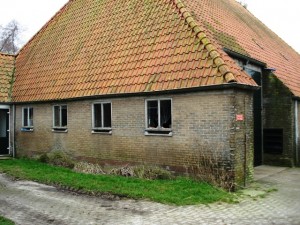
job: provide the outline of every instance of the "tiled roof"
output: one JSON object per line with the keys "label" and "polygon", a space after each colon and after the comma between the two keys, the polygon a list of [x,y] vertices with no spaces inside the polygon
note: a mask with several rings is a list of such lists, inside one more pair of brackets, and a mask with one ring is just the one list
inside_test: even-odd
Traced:
{"label": "tiled roof", "polygon": [[10,97],[11,85],[13,77],[14,69],[15,58],[14,56],[0,53],[0,103],[3,102],[8,102]]}
{"label": "tiled roof", "polygon": [[[183,0],[187,8],[191,11],[195,18],[206,30],[206,35],[221,46],[229,49],[267,64],[267,67],[276,69],[275,74],[291,91],[296,96],[300,97],[300,55],[256,18],[246,9],[234,0]],[[279,17],[282,15],[274,15]]]}
{"label": "tiled roof", "polygon": [[145,1],[123,0],[70,0],[19,53],[16,64],[16,79],[13,91],[13,101],[19,102],[64,99],[98,95],[149,92],[189,88],[212,85],[219,85],[234,82],[251,86],[256,86],[255,82],[239,69],[232,59],[226,55],[221,46],[206,37],[205,32],[180,0],[149,0]]}

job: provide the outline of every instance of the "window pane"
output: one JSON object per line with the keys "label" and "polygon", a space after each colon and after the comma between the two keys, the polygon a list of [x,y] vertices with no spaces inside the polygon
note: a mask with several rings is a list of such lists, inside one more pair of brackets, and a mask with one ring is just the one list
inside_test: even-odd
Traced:
{"label": "window pane", "polygon": [[103,117],[104,121],[103,120],[104,126],[105,127],[111,127],[111,103],[106,103],[104,104],[103,105],[103,115],[104,113]]}
{"label": "window pane", "polygon": [[100,128],[102,127],[101,118],[102,117],[101,110],[101,104],[94,104],[94,127],[96,128]]}
{"label": "window pane", "polygon": [[54,126],[56,127],[60,127],[60,106],[54,106]]}
{"label": "window pane", "polygon": [[33,108],[29,108],[29,126],[33,126]]}
{"label": "window pane", "polygon": [[161,100],[160,103],[160,120],[161,127],[166,128],[171,128],[171,120],[172,122],[171,113],[171,100]]}
{"label": "window pane", "polygon": [[67,125],[67,106],[61,106],[61,127],[66,127]]}
{"label": "window pane", "polygon": [[28,108],[23,108],[23,126],[26,127],[28,126]]}
{"label": "window pane", "polygon": [[147,124],[148,128],[157,128],[158,126],[158,101],[148,101],[147,104],[147,115],[148,113]]}

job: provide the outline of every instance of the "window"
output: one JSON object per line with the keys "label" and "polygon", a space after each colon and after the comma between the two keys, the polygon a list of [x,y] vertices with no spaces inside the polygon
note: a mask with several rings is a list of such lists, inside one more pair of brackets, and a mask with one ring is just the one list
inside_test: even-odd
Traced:
{"label": "window", "polygon": [[161,134],[172,135],[171,128],[172,128],[171,103],[171,99],[161,99],[157,100],[146,100],[146,133],[144,133],[148,135],[151,134]]}
{"label": "window", "polygon": [[33,108],[31,107],[23,107],[22,110],[22,131],[33,131]]}
{"label": "window", "polygon": [[112,133],[111,124],[112,123],[111,114],[112,110],[111,109],[111,103],[109,102],[104,102],[100,103],[95,103],[93,104],[92,113],[92,120],[93,118],[92,124],[93,128],[92,126],[93,133],[106,133],[110,134]]}
{"label": "window", "polygon": [[53,107],[53,131],[59,131],[66,132],[67,130],[67,106],[65,105],[57,105]]}

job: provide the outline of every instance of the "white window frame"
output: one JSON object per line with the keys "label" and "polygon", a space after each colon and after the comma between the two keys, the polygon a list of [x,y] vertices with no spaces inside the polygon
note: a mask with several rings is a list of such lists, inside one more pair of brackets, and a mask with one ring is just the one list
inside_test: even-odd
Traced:
{"label": "white window frame", "polygon": [[[92,105],[92,133],[108,134],[112,134],[112,102],[110,101],[102,101],[98,102],[94,102]],[[103,105],[105,104],[110,104],[110,113],[111,125],[110,127],[106,127],[102,126],[104,125],[104,107]],[[95,127],[95,108],[94,110],[95,105],[101,105],[101,121],[102,127]]]}
{"label": "white window frame", "polygon": [[[52,115],[53,119],[53,124],[52,131],[55,132],[67,132],[68,128],[67,129],[68,123],[68,108],[67,104],[62,104],[58,105],[53,105],[53,117]],[[67,111],[67,124],[66,126],[62,126],[62,107],[66,107]],[[59,125],[61,126],[55,126],[55,107],[59,107]]]}
{"label": "white window frame", "polygon": [[[172,98],[151,98],[145,100],[145,135],[150,136],[171,136],[173,135],[172,131],[173,121],[173,102]],[[163,128],[160,123],[161,123],[161,115],[160,111],[161,101],[165,101],[163,100],[170,100],[171,104],[171,128]],[[148,102],[150,102],[151,101],[157,101],[158,103],[158,124],[157,128],[149,128],[148,125]]]}
{"label": "white window frame", "polygon": [[[29,106],[25,106],[27,107],[22,107],[22,127],[21,131],[28,132],[32,132],[34,127],[33,122],[33,114],[32,117],[32,123],[30,123],[30,109],[32,109],[32,114],[33,112],[33,107]],[[25,126],[24,121],[25,110],[27,110],[28,111],[26,121],[27,119],[27,124],[29,125]]]}

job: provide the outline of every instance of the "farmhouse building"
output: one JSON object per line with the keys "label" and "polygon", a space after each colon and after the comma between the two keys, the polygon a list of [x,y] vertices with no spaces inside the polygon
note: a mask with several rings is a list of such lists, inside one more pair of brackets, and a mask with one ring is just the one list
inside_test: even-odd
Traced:
{"label": "farmhouse building", "polygon": [[218,179],[219,174],[213,172],[222,170],[233,185],[244,185],[252,179],[253,166],[264,164],[294,166],[299,164],[300,75],[300,55],[295,51],[240,4],[234,0],[70,0],[15,56],[0,54],[0,125],[1,155],[33,156],[56,150],[63,151],[76,159],[106,165],[145,164],[158,165],[177,172],[186,173],[204,171],[204,167],[212,167],[207,177],[213,175]]}

